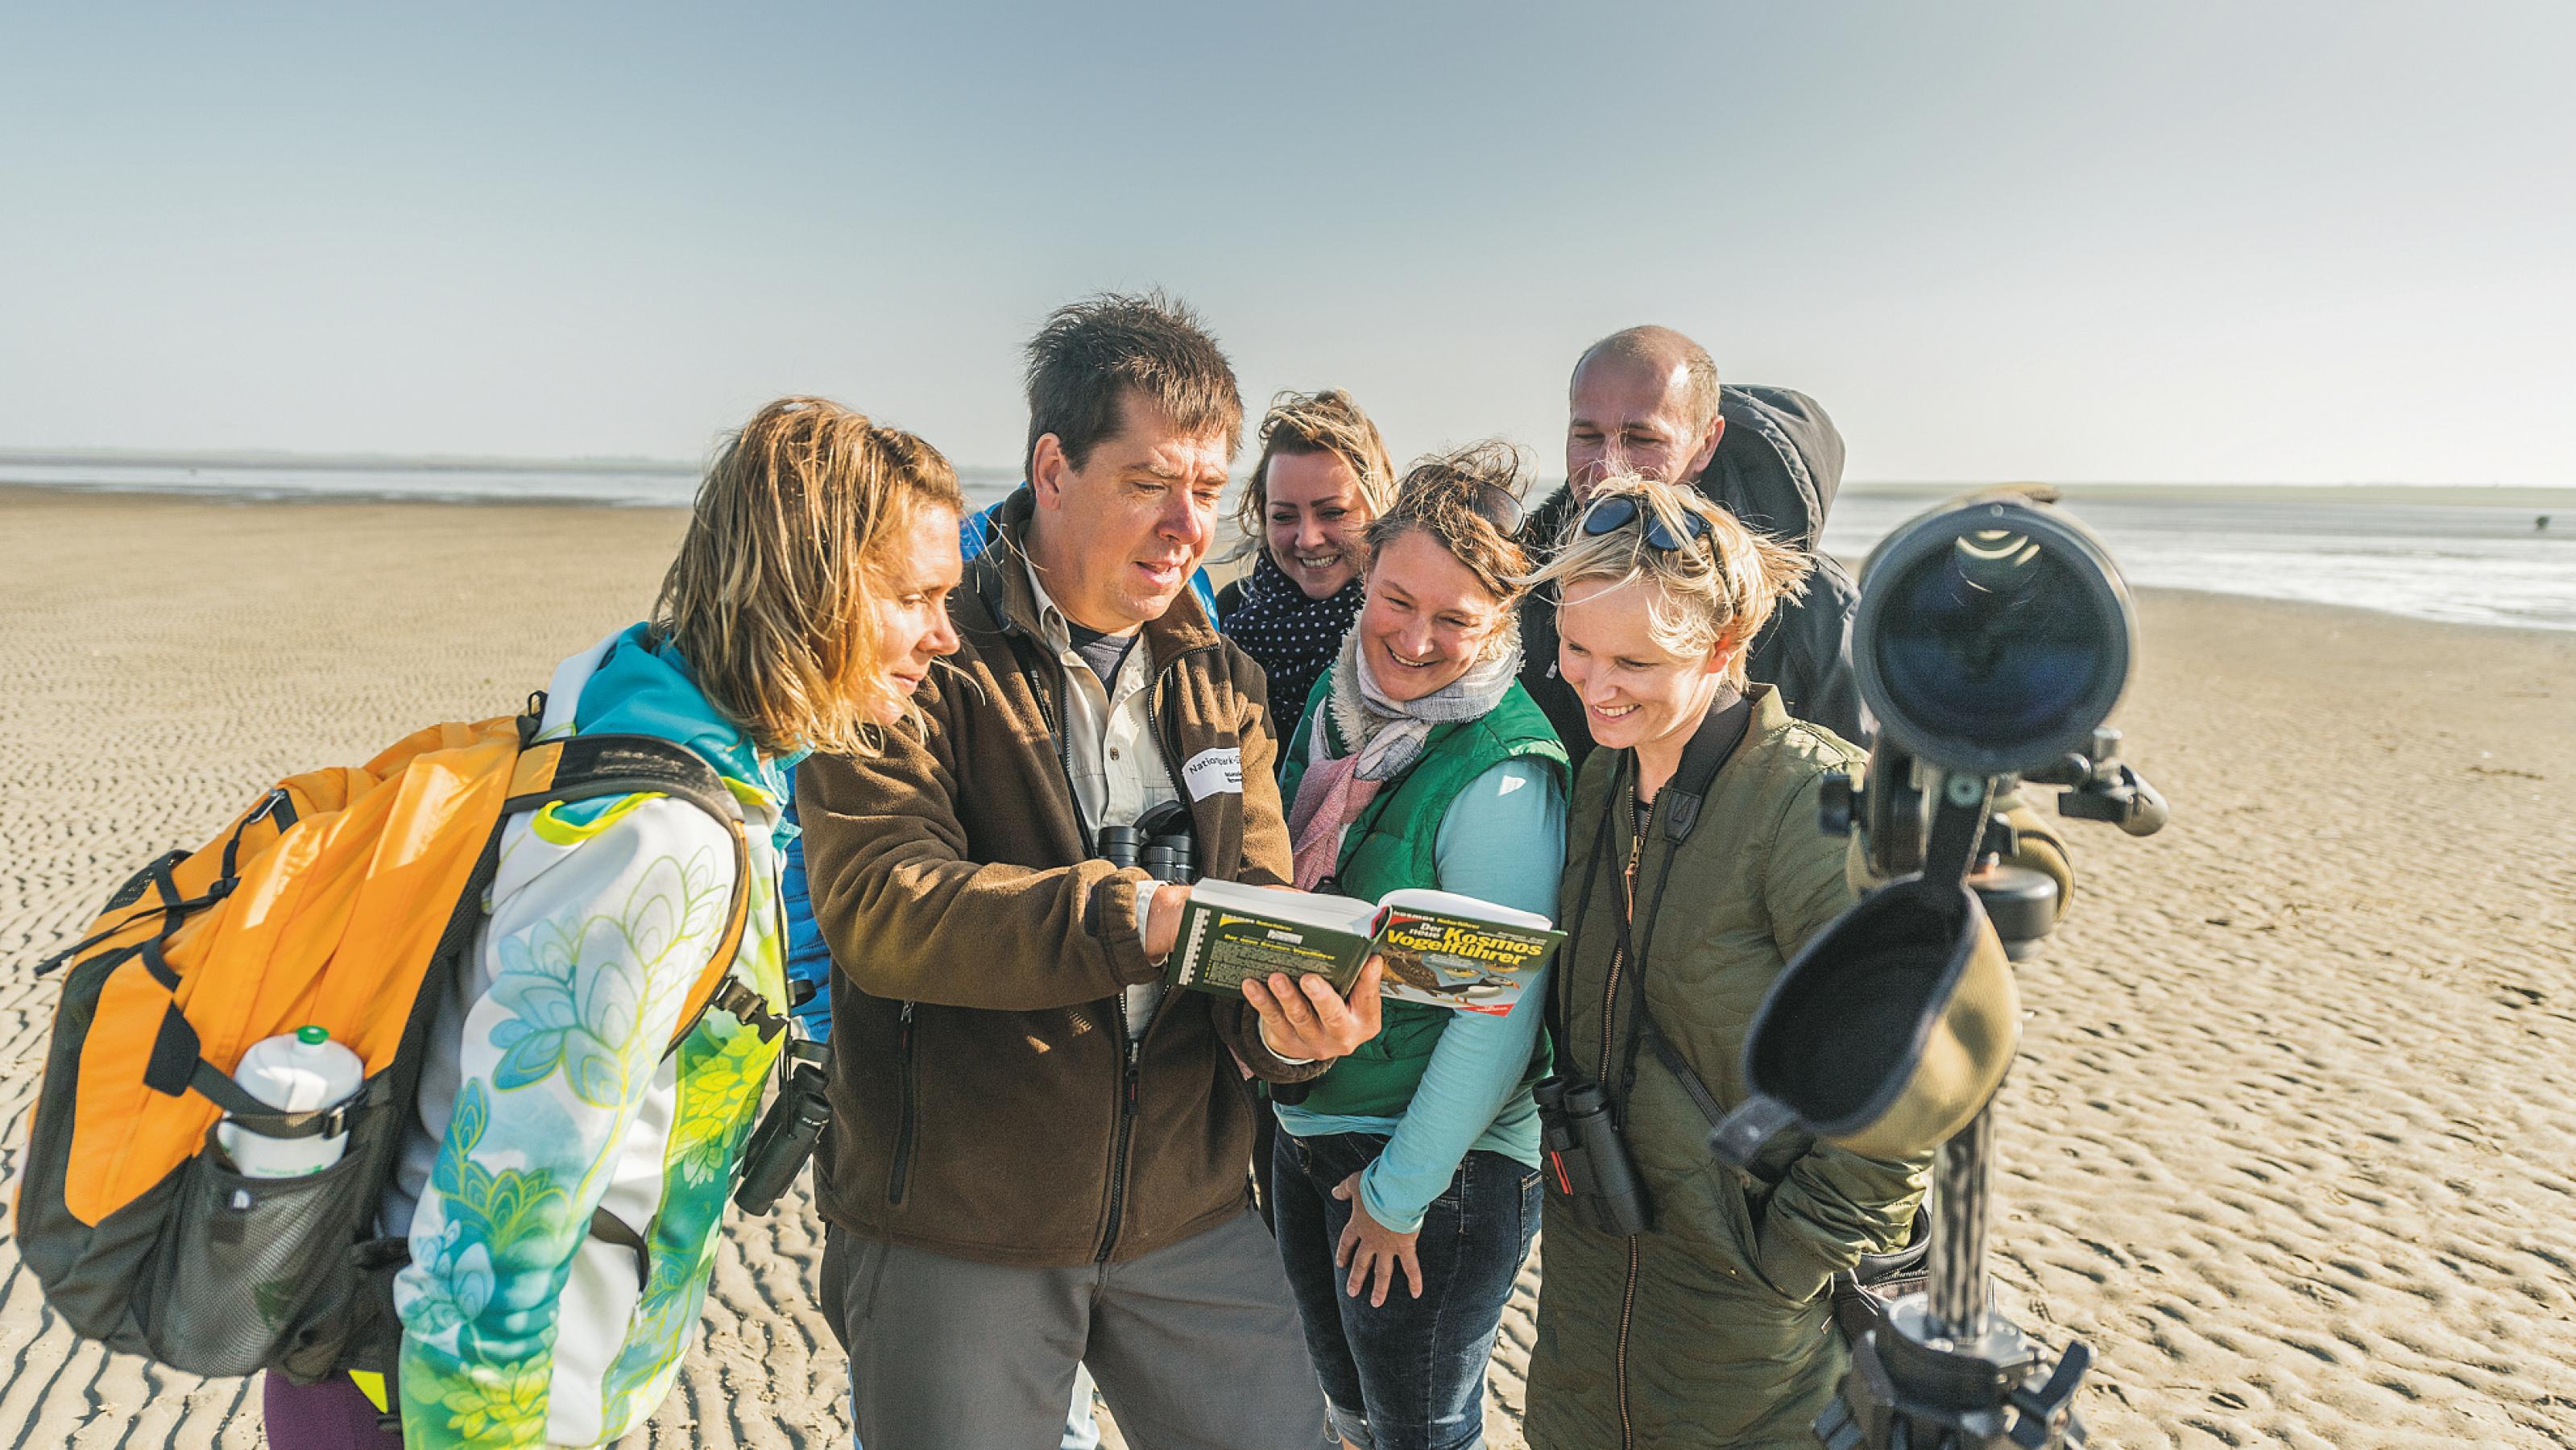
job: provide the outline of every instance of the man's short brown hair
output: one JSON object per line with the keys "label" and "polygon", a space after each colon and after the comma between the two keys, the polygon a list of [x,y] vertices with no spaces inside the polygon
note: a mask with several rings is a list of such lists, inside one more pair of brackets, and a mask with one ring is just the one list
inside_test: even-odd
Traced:
{"label": "man's short brown hair", "polygon": [[1030,416],[1023,471],[1032,471],[1038,439],[1053,433],[1071,466],[1080,469],[1095,446],[1119,433],[1121,396],[1131,390],[1192,436],[1222,432],[1229,463],[1238,445],[1244,409],[1232,366],[1194,313],[1182,303],[1157,290],[1134,295],[1100,294],[1055,310],[1028,345],[1026,387]]}

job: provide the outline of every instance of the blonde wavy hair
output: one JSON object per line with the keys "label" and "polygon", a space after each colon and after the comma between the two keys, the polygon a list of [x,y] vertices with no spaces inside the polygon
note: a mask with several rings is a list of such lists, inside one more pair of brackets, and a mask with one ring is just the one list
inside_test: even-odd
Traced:
{"label": "blonde wavy hair", "polygon": [[931,444],[827,400],[788,396],[767,405],[724,444],[697,493],[689,527],[655,601],[653,628],[679,650],[709,700],[770,756],[806,749],[861,755],[876,749],[875,719],[908,704],[880,670],[879,607],[903,561],[896,558],[923,509],[966,510],[953,468]]}
{"label": "blonde wavy hair", "polygon": [[[1569,585],[1601,581],[1614,588],[1643,584],[1658,586],[1644,593],[1651,635],[1661,647],[1682,658],[1704,657],[1723,645],[1736,651],[1726,673],[1742,687],[1746,649],[1783,601],[1802,596],[1812,564],[1806,556],[1742,525],[1734,516],[1693,489],[1633,475],[1619,475],[1601,482],[1585,509],[1568,523],[1553,560],[1520,581],[1529,588],[1546,589],[1561,606]],[[1633,520],[1598,534],[1584,534],[1582,520],[1612,498],[1633,498],[1639,513]],[[1680,549],[1660,550],[1649,543],[1649,521],[1660,521],[1671,536],[1686,540]],[[1694,517],[1706,526],[1696,540],[1687,535]]]}
{"label": "blonde wavy hair", "polygon": [[1373,519],[1388,510],[1396,490],[1391,460],[1379,430],[1346,391],[1337,388],[1308,393],[1284,391],[1274,396],[1257,432],[1261,448],[1237,504],[1236,521],[1244,537],[1224,556],[1230,560],[1249,557],[1266,546],[1267,468],[1277,456],[1329,453],[1339,457],[1356,475],[1360,495]]}

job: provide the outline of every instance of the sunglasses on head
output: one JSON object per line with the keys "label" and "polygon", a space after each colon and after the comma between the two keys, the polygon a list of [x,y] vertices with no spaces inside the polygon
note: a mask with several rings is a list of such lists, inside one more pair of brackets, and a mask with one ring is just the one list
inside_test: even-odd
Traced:
{"label": "sunglasses on head", "polygon": [[1506,489],[1490,483],[1478,484],[1474,511],[1484,518],[1506,537],[1518,534],[1524,520],[1524,510],[1520,501]]}
{"label": "sunglasses on head", "polygon": [[1620,494],[1604,498],[1591,505],[1582,516],[1581,531],[1587,538],[1615,532],[1643,518],[1645,543],[1660,551],[1669,552],[1678,551],[1706,536],[1710,527],[1707,520],[1698,514],[1685,511],[1682,515],[1682,531],[1679,537],[1661,517],[1642,508],[1639,498],[1631,494]]}

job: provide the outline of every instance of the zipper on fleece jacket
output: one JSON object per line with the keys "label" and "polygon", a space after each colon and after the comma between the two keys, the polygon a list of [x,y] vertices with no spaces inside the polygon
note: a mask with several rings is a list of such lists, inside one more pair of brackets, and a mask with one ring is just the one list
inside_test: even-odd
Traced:
{"label": "zipper on fleece jacket", "polygon": [[904,1000],[899,1010],[898,1072],[899,1076],[899,1117],[888,1190],[889,1205],[900,1205],[904,1200],[908,1179],[909,1161],[916,1130],[914,1039],[916,1003]]}
{"label": "zipper on fleece jacket", "polygon": [[[1633,1450],[1635,1439],[1629,1400],[1627,1358],[1639,1273],[1639,1244],[1636,1235],[1627,1237],[1627,1261],[1620,1314],[1614,1344],[1614,1381],[1622,1450]],[[1641,820],[1632,791],[1626,808],[1632,836],[1622,873],[1620,907],[1633,935],[1636,875],[1641,857],[1645,826],[1654,819],[1651,808]],[[1606,1080],[1611,1062],[1616,999],[1626,951],[1615,949],[1604,992],[1601,1068]]]}
{"label": "zipper on fleece jacket", "polygon": [[[1139,1095],[1140,1039],[1129,1039],[1123,1045],[1119,1117],[1113,1140],[1107,1221],[1095,1262],[1107,1263],[1121,1227],[1124,1204],[1124,1191]],[[1121,1012],[1118,1016],[1120,1035],[1125,1033],[1124,1016]]]}
{"label": "zipper on fleece jacket", "polygon": [[[1120,1086],[1119,1119],[1113,1142],[1108,1213],[1096,1261],[1106,1263],[1114,1250],[1122,1222],[1132,1135],[1139,1108],[1141,1046],[1164,1016],[1160,1002],[1143,1036],[1128,1037],[1122,999],[1112,998],[1112,1018],[1125,1045]],[[1191,805],[1186,783],[1175,764],[1178,741],[1166,731],[1163,708],[1165,684],[1183,660],[1208,648],[1203,646],[1177,653],[1156,672],[1148,702],[1150,728],[1154,730],[1168,778],[1185,810]]]}
{"label": "zipper on fleece jacket", "polygon": [[[1123,1214],[1126,1170],[1137,1102],[1139,1042],[1128,1037],[1121,996],[1107,999],[1106,1024],[1122,1045],[1117,1091],[1117,1120],[1110,1157],[1107,1214],[1095,1261],[1105,1263],[1113,1250]],[[1050,735],[1079,834],[1087,836],[1080,846],[1086,860],[1092,851],[1091,824],[1085,816],[1072,771],[1071,746],[1064,714],[1057,709],[1057,699],[1071,687],[1064,664],[1053,659],[1055,697],[1039,686],[1031,691]],[[1027,670],[1034,683],[1039,677],[1035,670]],[[1160,679],[1158,675],[1155,700],[1159,703]]]}

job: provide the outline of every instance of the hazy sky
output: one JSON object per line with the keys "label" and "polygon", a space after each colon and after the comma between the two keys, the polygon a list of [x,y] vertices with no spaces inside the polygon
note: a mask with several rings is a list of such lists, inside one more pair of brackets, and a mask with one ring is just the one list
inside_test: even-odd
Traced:
{"label": "hazy sky", "polygon": [[1499,432],[1558,462],[1566,366],[1590,337],[1648,319],[1698,336],[1731,378],[1806,388],[1838,417],[1861,479],[2384,480],[2576,484],[2576,5],[2491,3],[1419,4],[772,7],[522,4],[484,8],[16,5],[0,32],[0,445],[694,457],[771,394],[818,391],[925,434],[962,464],[1015,464],[1023,432],[1018,347],[1048,307],[1090,290],[1162,284],[1196,304],[1231,352],[1253,407],[1277,388],[1346,385],[1380,418],[1398,455]]}

